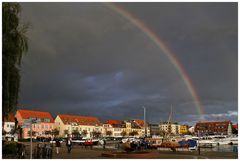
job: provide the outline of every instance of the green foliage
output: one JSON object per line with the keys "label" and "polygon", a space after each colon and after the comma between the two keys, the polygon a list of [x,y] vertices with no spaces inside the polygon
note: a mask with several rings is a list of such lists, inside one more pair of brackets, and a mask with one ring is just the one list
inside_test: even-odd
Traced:
{"label": "green foliage", "polygon": [[92,134],[93,137],[95,138],[99,138],[101,136],[101,132],[97,131],[93,131]]}
{"label": "green foliage", "polygon": [[106,135],[109,136],[113,135],[112,134],[112,131],[106,131]]}
{"label": "green foliage", "polygon": [[70,132],[68,130],[64,130],[64,134],[66,135]]}
{"label": "green foliage", "polygon": [[80,137],[81,136],[79,131],[77,130],[73,130],[72,133],[73,137]]}
{"label": "green foliage", "polygon": [[[34,131],[32,131],[32,136],[35,136],[36,134],[36,132]],[[28,132],[29,137],[31,134],[30,129]]]}
{"label": "green foliage", "polygon": [[16,109],[18,102],[18,96],[20,84],[20,72],[19,68],[21,64],[22,54],[28,50],[28,46],[26,34],[27,29],[28,25],[20,25],[19,15],[21,10],[21,6],[17,3],[2,3],[2,46],[3,44],[2,51],[2,68],[3,76],[2,74],[3,82],[2,92],[3,97],[2,104],[3,115],[7,115],[9,113],[14,113]]}
{"label": "green foliage", "polygon": [[86,136],[88,134],[87,130],[83,130],[81,134],[84,136]]}
{"label": "green foliage", "polygon": [[19,140],[18,138],[18,142],[29,142],[30,141],[29,137],[28,139],[24,139],[20,138]]}
{"label": "green foliage", "polygon": [[121,134],[123,137],[127,135],[126,131],[122,131]]}
{"label": "green foliage", "polygon": [[134,136],[139,134],[138,133],[137,131],[133,131],[129,133],[130,136]]}
{"label": "green foliage", "polygon": [[57,136],[59,135],[60,131],[57,129],[53,129],[51,133],[52,135]]}
{"label": "green foliage", "polygon": [[4,144],[2,148],[3,148],[3,154],[16,154],[17,152],[17,143],[15,142],[9,142],[11,143]]}
{"label": "green foliage", "polygon": [[47,131],[44,131],[45,135],[51,135],[53,133],[49,130],[45,130]]}

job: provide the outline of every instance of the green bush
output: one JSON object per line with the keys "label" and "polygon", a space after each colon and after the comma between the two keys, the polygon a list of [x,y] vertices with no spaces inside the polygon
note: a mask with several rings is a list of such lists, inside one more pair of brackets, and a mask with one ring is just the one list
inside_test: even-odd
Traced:
{"label": "green bush", "polygon": [[2,151],[3,149],[3,154],[16,154],[17,152],[17,143],[15,142],[12,142],[4,144],[2,148],[3,148]]}
{"label": "green bush", "polygon": [[18,139],[19,142],[29,142],[31,140],[29,139]]}

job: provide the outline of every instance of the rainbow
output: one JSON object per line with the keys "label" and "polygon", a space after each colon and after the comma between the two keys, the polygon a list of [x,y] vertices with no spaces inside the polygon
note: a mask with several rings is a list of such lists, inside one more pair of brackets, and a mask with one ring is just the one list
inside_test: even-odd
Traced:
{"label": "rainbow", "polygon": [[115,12],[116,12],[125,18],[129,21],[139,29],[153,42],[154,42],[157,47],[161,49],[168,58],[175,68],[180,75],[184,82],[187,88],[191,95],[195,105],[197,111],[200,115],[201,116],[201,120],[205,120],[204,115],[205,114],[203,106],[201,103],[200,97],[198,95],[195,88],[194,89],[193,83],[187,73],[183,66],[174,54],[160,38],[157,34],[156,34],[145,24],[139,19],[120,6],[115,3],[104,3],[105,7],[106,6]]}

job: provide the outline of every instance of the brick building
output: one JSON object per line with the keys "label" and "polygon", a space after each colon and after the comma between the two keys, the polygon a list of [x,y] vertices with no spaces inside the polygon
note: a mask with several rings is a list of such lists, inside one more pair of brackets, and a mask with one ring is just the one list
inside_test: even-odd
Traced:
{"label": "brick building", "polygon": [[196,123],[195,130],[195,134],[198,135],[231,135],[232,133],[232,125],[231,121],[224,121],[220,122],[200,122]]}

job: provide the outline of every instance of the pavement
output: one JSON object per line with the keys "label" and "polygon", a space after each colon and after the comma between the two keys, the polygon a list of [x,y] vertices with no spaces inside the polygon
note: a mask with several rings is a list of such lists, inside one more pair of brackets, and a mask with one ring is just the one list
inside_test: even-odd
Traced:
{"label": "pavement", "polygon": [[[186,151],[178,152],[166,151],[151,150],[149,151],[155,155],[143,157],[141,156],[135,157],[135,159],[147,158],[152,159],[237,159],[238,157],[239,156],[235,153],[231,152],[201,152],[201,156],[200,154],[199,156],[197,151],[187,152]],[[102,156],[102,153],[110,153],[118,151],[120,151],[111,146],[108,148],[104,150],[101,146],[97,146],[93,147],[93,149],[82,147],[78,145],[74,145],[70,154],[67,152],[67,148],[65,144],[62,144],[61,148],[60,146],[59,154],[56,154],[56,149],[54,146],[53,150],[53,154],[52,158],[55,159],[110,159],[110,158]],[[27,144],[27,154],[28,154],[27,158],[29,158],[30,148],[29,143],[25,143],[26,146]],[[33,147],[35,147],[37,143],[34,143]],[[127,160],[130,157],[126,157]]]}

